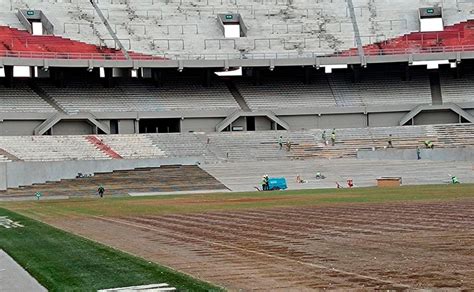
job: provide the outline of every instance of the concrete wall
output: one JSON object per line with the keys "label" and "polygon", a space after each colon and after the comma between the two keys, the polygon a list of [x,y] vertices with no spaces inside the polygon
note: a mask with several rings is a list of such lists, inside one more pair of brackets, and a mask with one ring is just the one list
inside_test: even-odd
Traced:
{"label": "concrete wall", "polygon": [[[231,126],[234,127],[242,127],[245,131],[247,128],[247,124],[246,117],[239,117],[238,119],[233,122],[232,122]],[[214,126],[214,130],[215,132],[215,128]]]}
{"label": "concrete wall", "polygon": [[55,135],[83,135],[94,134],[94,127],[90,124],[88,122],[82,121],[67,120],[63,120],[53,126],[52,130],[52,134]]}
{"label": "concrete wall", "polygon": [[[438,149],[421,149],[421,160],[448,161],[474,161],[474,148],[450,148]],[[357,159],[374,160],[417,160],[416,149],[381,149],[376,151],[364,150],[359,150],[357,153]]]}
{"label": "concrete wall", "polygon": [[312,129],[317,127],[317,116],[315,115],[306,115],[304,116],[287,116],[279,117],[283,120],[289,124],[291,130],[299,130]]}
{"label": "concrete wall", "polygon": [[441,124],[452,123],[458,123],[459,121],[459,115],[449,110],[445,110],[447,111],[430,111],[422,112],[419,114],[414,118],[415,124],[416,125]]}
{"label": "concrete wall", "polygon": [[390,113],[372,113],[368,114],[369,124],[370,127],[381,127],[394,126],[398,126],[401,119],[406,113],[407,112],[392,112]]}
{"label": "concrete wall", "polygon": [[270,120],[266,117],[255,117],[255,130],[258,131],[264,131],[271,130],[272,128],[272,121]]}
{"label": "concrete wall", "polygon": [[327,129],[328,128],[357,128],[366,127],[367,119],[366,115],[362,114],[335,114],[333,115],[323,115],[317,118],[317,128]]}
{"label": "concrete wall", "polygon": [[225,118],[185,118],[185,119],[181,121],[181,132],[185,133],[188,132],[215,132],[215,128],[217,124],[223,120]]}
{"label": "concrete wall", "polygon": [[135,132],[135,120],[119,120],[118,123],[118,133],[121,134],[134,134]]}
{"label": "concrete wall", "polygon": [[0,163],[0,190],[4,190],[7,188],[12,188],[29,185],[36,183],[44,183],[48,181],[57,181],[63,179],[75,178],[78,173],[84,173],[88,174],[92,173],[109,172],[116,170],[127,170],[142,167],[158,167],[162,165],[171,165],[176,164],[189,165],[193,165],[200,161],[199,157],[190,157],[186,158],[147,159],[138,159],[88,160],[65,161],[43,162],[31,162],[21,161]]}
{"label": "concrete wall", "polygon": [[0,122],[0,135],[4,136],[21,135],[33,135],[33,132],[36,127],[40,125],[43,121],[39,120],[6,120],[2,122]]}

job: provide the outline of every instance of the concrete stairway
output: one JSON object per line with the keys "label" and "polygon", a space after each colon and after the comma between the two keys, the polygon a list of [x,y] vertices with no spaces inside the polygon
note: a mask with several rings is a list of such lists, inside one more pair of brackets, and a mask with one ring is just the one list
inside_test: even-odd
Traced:
{"label": "concrete stairway", "polygon": [[92,136],[87,136],[86,139],[89,143],[93,144],[97,149],[101,151],[108,156],[113,159],[122,159],[122,156],[118,154],[115,150],[110,147],[110,146],[103,142],[103,140],[94,136],[90,135]]}

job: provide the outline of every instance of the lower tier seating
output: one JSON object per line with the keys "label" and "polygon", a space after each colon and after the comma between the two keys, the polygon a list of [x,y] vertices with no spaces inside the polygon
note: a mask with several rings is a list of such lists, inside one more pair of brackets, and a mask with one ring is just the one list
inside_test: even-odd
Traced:
{"label": "lower tier seating", "polygon": [[[432,140],[437,148],[450,147],[471,147],[474,143],[474,124],[453,124],[449,125],[441,125],[336,129],[336,142],[334,146],[327,146],[322,139],[323,130],[319,129],[300,131],[270,131],[248,132],[148,134],[130,135],[96,135],[105,148],[118,155],[114,158],[104,152],[95,143],[91,142],[90,136],[0,136],[0,149],[5,152],[0,152],[0,157],[4,156],[7,160],[44,161],[106,159],[132,159],[176,157],[187,157],[200,158],[205,162],[216,162],[224,160],[259,160],[302,159],[311,157],[328,158],[355,157],[357,149],[365,148],[382,147],[387,145],[388,138],[391,133],[394,147],[413,149],[417,146],[422,146],[425,140]],[[278,140],[281,135],[284,143],[288,141],[292,144],[290,151],[285,151],[279,147]],[[333,129],[327,129],[327,140]]]}

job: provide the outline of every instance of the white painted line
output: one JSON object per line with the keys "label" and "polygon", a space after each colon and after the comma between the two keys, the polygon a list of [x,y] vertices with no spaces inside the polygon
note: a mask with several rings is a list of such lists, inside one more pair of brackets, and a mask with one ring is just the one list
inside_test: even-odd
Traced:
{"label": "white painted line", "polygon": [[174,291],[177,289],[173,287],[169,287],[169,284],[165,283],[160,283],[158,284],[154,284],[135,286],[124,287],[105,289],[98,290],[98,292],[118,292],[122,291],[131,292],[137,292],[141,291],[145,292],[148,291],[152,292],[163,291]]}
{"label": "white painted line", "polygon": [[171,195],[183,195],[200,194],[219,193],[230,192],[230,190],[226,189],[221,189],[217,190],[206,190],[188,191],[184,191],[164,192],[130,192],[129,195],[132,196],[150,196]]}

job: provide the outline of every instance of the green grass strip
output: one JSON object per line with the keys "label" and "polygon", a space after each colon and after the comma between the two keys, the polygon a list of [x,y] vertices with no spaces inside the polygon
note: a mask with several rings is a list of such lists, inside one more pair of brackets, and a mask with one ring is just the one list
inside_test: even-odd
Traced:
{"label": "green grass strip", "polygon": [[0,226],[0,248],[4,250],[22,266],[45,287],[50,291],[96,291],[100,289],[159,283],[167,283],[181,291],[221,291],[221,289],[170,269],[144,260],[72,234],[60,230],[43,223],[4,209],[0,209],[0,216],[5,216],[24,225],[26,227],[6,229]]}

